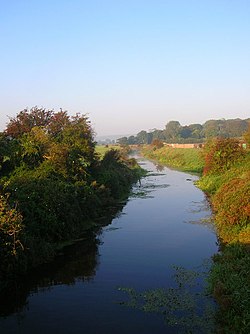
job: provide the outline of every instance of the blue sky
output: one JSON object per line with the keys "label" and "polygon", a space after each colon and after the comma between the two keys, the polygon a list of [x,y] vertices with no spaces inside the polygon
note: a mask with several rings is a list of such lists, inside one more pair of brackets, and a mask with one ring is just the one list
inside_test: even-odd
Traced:
{"label": "blue sky", "polygon": [[7,115],[12,117],[26,107],[38,106],[56,110],[63,108],[71,114],[78,112],[88,114],[97,135],[126,134],[137,134],[141,129],[163,128],[169,120],[178,120],[183,125],[193,123],[204,123],[207,119],[234,118],[250,118],[250,0],[143,0],[118,0],[114,1],[80,0],[0,0],[0,43],[1,47],[0,76],[0,130],[4,128],[8,120]]}

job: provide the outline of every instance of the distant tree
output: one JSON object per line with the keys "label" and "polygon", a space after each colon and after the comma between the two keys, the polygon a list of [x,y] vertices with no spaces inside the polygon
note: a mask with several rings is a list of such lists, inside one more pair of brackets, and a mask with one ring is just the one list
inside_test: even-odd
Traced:
{"label": "distant tree", "polygon": [[181,126],[180,133],[181,138],[186,138],[184,139],[191,137],[192,132],[191,129],[187,126],[183,126],[182,128]]}
{"label": "distant tree", "polygon": [[181,126],[179,122],[177,121],[171,121],[166,124],[166,125],[164,133],[166,140],[175,140],[180,138],[181,128]]}
{"label": "distant tree", "polygon": [[225,121],[225,127],[224,132],[225,130],[225,136],[230,137],[241,137],[243,133],[245,133],[246,132],[248,127],[248,123],[246,120],[236,119],[230,119]]}
{"label": "distant tree", "polygon": [[125,137],[118,138],[117,141],[118,144],[123,146],[124,145],[128,145],[128,138],[124,136]]}
{"label": "distant tree", "polygon": [[139,144],[150,144],[152,141],[152,137],[153,137],[151,133],[147,133],[147,132],[143,130],[144,131],[140,131],[137,135],[136,138],[136,142]]}
{"label": "distant tree", "polygon": [[250,120],[248,123],[248,129],[244,134],[244,138],[250,148]]}
{"label": "distant tree", "polygon": [[201,124],[191,124],[187,127],[190,129],[191,133],[190,137],[193,138],[199,139],[202,138],[202,132],[203,128]]}
{"label": "distant tree", "polygon": [[163,130],[154,129],[151,133],[152,138],[151,141],[155,139],[163,140],[165,139],[164,132]]}
{"label": "distant tree", "polygon": [[133,136],[129,136],[128,139],[128,144],[131,145],[137,144],[137,140],[135,136],[131,135]]}
{"label": "distant tree", "polygon": [[203,126],[203,134],[205,138],[222,137],[224,137],[225,131],[224,132],[225,124],[225,120],[210,120],[206,122],[205,122]]}

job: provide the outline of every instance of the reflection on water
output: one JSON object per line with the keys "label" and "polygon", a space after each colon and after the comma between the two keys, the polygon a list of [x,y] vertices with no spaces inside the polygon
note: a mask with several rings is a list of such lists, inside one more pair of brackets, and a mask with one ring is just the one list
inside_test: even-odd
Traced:
{"label": "reflection on water", "polygon": [[[53,263],[42,266],[25,277],[22,282],[17,282],[16,288],[1,297],[0,310],[0,333],[39,334],[58,332],[68,334],[84,333],[89,334],[105,333],[134,334],[153,334],[180,333],[179,329],[165,324],[161,315],[156,312],[144,313],[141,309],[124,307],[119,304],[125,295],[117,288],[128,287],[140,294],[144,291],[169,291],[176,283],[173,277],[173,265],[190,269],[202,266],[203,261],[211,256],[217,251],[216,236],[213,231],[202,224],[191,224],[186,222],[197,222],[211,215],[209,207],[205,205],[205,195],[192,184],[198,178],[192,175],[154,166],[151,162],[143,161],[143,167],[149,170],[149,175],[136,185],[129,200],[116,216],[106,222],[107,226],[98,233],[67,248]],[[202,290],[205,281],[200,279],[199,283]]]}
{"label": "reflection on water", "polygon": [[29,295],[49,289],[53,286],[65,284],[66,285],[71,285],[76,283],[76,281],[89,281],[94,278],[98,264],[99,257],[98,250],[99,240],[93,235],[89,236],[87,240],[77,242],[73,245],[66,247],[61,255],[56,258],[52,263],[43,265],[27,274],[23,280],[16,282],[16,286],[12,287],[1,296],[1,300],[6,302],[0,304],[0,316],[6,316],[15,312],[22,311],[23,307],[29,308],[27,299]]}

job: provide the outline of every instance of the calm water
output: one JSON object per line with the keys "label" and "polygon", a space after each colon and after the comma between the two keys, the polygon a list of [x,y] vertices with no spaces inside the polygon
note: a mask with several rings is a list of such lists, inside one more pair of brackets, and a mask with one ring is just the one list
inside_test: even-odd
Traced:
{"label": "calm water", "polygon": [[196,176],[155,166],[152,162],[141,160],[143,167],[150,171],[150,175],[135,186],[133,193],[121,212],[101,233],[71,247],[52,264],[35,271],[14,291],[1,301],[0,333],[36,333],[84,333],[88,334],[109,333],[149,333],[180,333],[179,329],[167,326],[161,314],[143,312],[139,309],[120,305],[129,298],[119,287],[131,287],[140,292],[147,289],[168,288],[175,285],[173,277],[173,265],[202,270],[203,262],[217,252],[216,235],[208,223],[200,223],[210,217],[210,212],[204,194],[193,185]]}

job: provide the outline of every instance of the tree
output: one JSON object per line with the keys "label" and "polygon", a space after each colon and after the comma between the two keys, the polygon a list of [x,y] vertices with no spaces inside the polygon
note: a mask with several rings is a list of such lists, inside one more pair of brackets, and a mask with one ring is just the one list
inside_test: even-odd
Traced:
{"label": "tree", "polygon": [[148,144],[150,143],[149,140],[150,137],[146,131],[143,130],[139,132],[136,137],[136,142],[139,144]]}
{"label": "tree", "polygon": [[244,138],[249,147],[250,147],[250,120],[248,123],[248,129],[244,134]]}
{"label": "tree", "polygon": [[188,127],[190,126],[183,126],[182,128],[181,126],[180,135],[181,137],[186,139],[187,138],[191,137],[192,132],[190,128]]}
{"label": "tree", "polygon": [[128,145],[128,138],[126,137],[122,137],[118,139],[117,138],[117,143],[121,145]]}
{"label": "tree", "polygon": [[164,133],[166,140],[176,140],[180,138],[181,126],[179,122],[177,121],[171,121],[166,124],[166,125]]}
{"label": "tree", "polygon": [[8,204],[7,198],[2,195],[0,197],[0,256],[1,262],[6,260],[10,255],[17,255],[18,246],[23,247],[19,239],[19,235],[23,228],[22,219],[23,221],[22,215],[14,208],[10,207],[9,202]]}
{"label": "tree", "polygon": [[206,122],[205,123],[203,126],[203,134],[205,138],[222,137],[223,133],[224,133],[223,128],[224,124],[224,120],[210,120]]}
{"label": "tree", "polygon": [[191,133],[190,137],[191,136],[193,138],[199,139],[202,138],[202,130],[203,128],[201,124],[191,124],[187,127],[190,129]]}
{"label": "tree", "polygon": [[164,132],[163,130],[154,129],[151,133],[152,139],[151,137],[151,141],[155,139],[163,140],[165,139]]}
{"label": "tree", "polygon": [[55,137],[59,136],[62,131],[70,124],[70,118],[67,113],[67,111],[60,110],[60,112],[54,113],[53,113],[47,128],[48,128],[49,135],[50,134],[54,137]]}
{"label": "tree", "polygon": [[97,158],[95,153],[95,149],[94,134],[87,116],[78,114],[75,116],[71,117],[70,122],[61,132],[61,138],[60,142],[64,145],[68,147],[67,160],[66,162],[68,170],[69,175],[80,179],[84,178],[88,175],[90,167],[94,164]]}
{"label": "tree", "polygon": [[133,136],[129,136],[128,139],[128,145],[132,145],[137,144],[137,142],[136,137],[132,135]]}
{"label": "tree", "polygon": [[16,117],[12,118],[10,118],[10,122],[9,122],[5,131],[7,135],[12,137],[13,138],[18,138],[24,134],[25,133],[29,133],[33,127],[38,126],[46,127],[49,123],[51,119],[53,114],[53,110],[47,110],[43,108],[38,108],[38,106],[34,107],[29,110],[27,108],[20,112]]}
{"label": "tree", "polygon": [[21,154],[22,160],[26,163],[31,167],[35,167],[36,166],[43,161],[46,153],[47,152],[50,145],[50,139],[46,131],[43,127],[35,126],[34,126],[29,133],[25,133],[20,139],[21,150]]}

